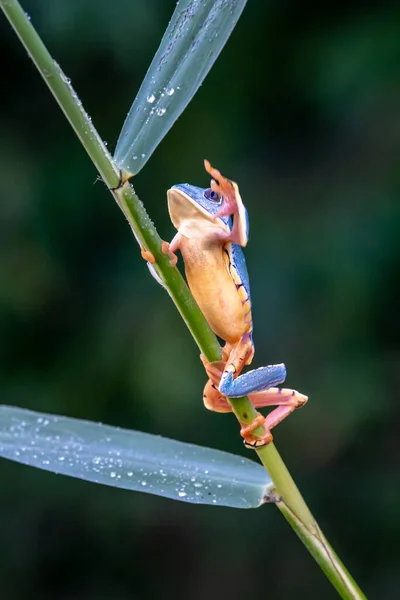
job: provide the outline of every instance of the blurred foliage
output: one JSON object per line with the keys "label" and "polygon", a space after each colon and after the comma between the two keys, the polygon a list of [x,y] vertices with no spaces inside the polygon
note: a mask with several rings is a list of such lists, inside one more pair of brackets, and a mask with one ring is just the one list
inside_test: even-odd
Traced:
{"label": "blurred foliage", "polygon": [[[289,372],[287,384],[309,394],[309,404],[276,429],[275,440],[327,536],[367,594],[375,598],[398,599],[399,520],[399,437],[400,329],[397,311],[397,287],[400,283],[400,168],[400,76],[400,9],[393,3],[381,2],[372,9],[357,1],[328,3],[317,9],[311,3],[251,1],[207,81],[135,181],[136,189],[165,240],[175,234],[167,214],[165,189],[182,180],[207,186],[202,160],[205,156],[239,184],[251,218],[251,239],[246,254],[251,278],[257,366],[284,360]],[[0,149],[0,386],[2,403],[110,423],[245,454],[234,418],[204,411],[201,398],[205,378],[197,350],[167,295],[150,277],[125,221],[62,115],[4,18],[0,20],[1,74]],[[144,597],[238,598],[263,592],[271,598],[336,598],[336,594],[273,507],[238,514],[232,510],[190,506],[70,480],[2,461],[0,503],[0,582],[3,598],[123,599]],[[24,6],[53,55],[67,73],[102,135],[113,147],[127,111],[151,61],[176,2],[167,0],[107,1],[24,0]]]}

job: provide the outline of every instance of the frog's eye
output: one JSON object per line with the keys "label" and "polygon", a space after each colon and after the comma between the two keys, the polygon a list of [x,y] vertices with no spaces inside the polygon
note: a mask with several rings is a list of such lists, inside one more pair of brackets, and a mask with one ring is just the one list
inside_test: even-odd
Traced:
{"label": "frog's eye", "polygon": [[204,191],[204,196],[205,198],[214,202],[218,202],[220,201],[220,197],[218,193],[209,188]]}

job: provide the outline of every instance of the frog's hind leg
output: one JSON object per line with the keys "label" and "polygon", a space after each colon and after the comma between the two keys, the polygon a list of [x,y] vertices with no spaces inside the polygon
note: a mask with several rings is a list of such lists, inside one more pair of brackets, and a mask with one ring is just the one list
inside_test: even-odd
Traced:
{"label": "frog's hind leg", "polygon": [[271,365],[252,370],[240,376],[240,374],[244,366],[251,363],[254,353],[254,349],[250,332],[246,332],[235,345],[227,343],[223,352],[222,360],[209,363],[201,354],[201,359],[208,375],[211,381],[218,390],[223,396],[235,398],[245,396],[251,393],[265,391],[283,382],[286,376],[286,369],[284,364]]}
{"label": "frog's hind leg", "polygon": [[284,364],[271,365],[258,368],[241,375],[240,374],[244,366],[250,364],[254,353],[254,347],[251,339],[251,335],[248,331],[242,337],[239,342],[235,345],[230,353],[226,366],[222,374],[218,387],[219,391],[227,397],[242,397],[254,392],[264,391],[281,383],[286,379],[286,369]]}
{"label": "frog's hind leg", "polygon": [[[295,390],[274,387],[284,381],[286,376],[286,369],[284,364],[271,365],[259,368],[240,375],[243,365],[250,363],[252,356],[252,346],[250,334],[245,334],[240,341],[231,351],[217,389],[222,397],[240,397],[248,395],[253,405],[257,408],[272,406],[277,406],[266,418],[259,413],[255,419],[249,424],[242,423],[241,434],[247,447],[256,448],[267,444],[273,439],[270,430],[278,424],[296,409],[304,405],[308,398]],[[260,436],[253,433],[260,426],[264,426],[264,434]],[[214,375],[214,388],[217,383],[216,379],[217,373],[210,372],[210,376]],[[218,403],[222,408],[222,402],[218,398]],[[214,398],[218,397],[214,392]]]}
{"label": "frog's hind leg", "polygon": [[[249,424],[242,423],[241,435],[247,448],[258,448],[272,441],[272,435],[269,431],[280,423],[296,409],[302,407],[308,401],[308,397],[295,390],[284,388],[276,388],[274,387],[262,392],[254,392],[248,396],[254,407],[259,408],[271,406],[277,406],[265,418],[259,413],[254,421]],[[254,434],[254,430],[261,425],[264,429],[265,433],[261,436]]]}
{"label": "frog's hind leg", "polygon": [[[309,400],[306,396],[295,390],[285,388],[269,387],[271,388],[258,391],[248,392],[249,398],[255,408],[272,407],[277,407],[266,417],[258,413],[255,419],[249,424],[241,423],[242,427],[241,432],[246,447],[253,448],[258,448],[271,442],[273,438],[270,430],[292,413],[295,409],[303,406]],[[209,364],[203,356],[200,356],[210,379],[204,388],[203,399],[206,408],[213,411],[223,413],[231,412],[232,408],[226,397],[220,390],[220,379],[229,367],[226,360],[228,351],[231,351],[230,360],[234,356],[231,348],[225,346],[223,360]],[[265,434],[260,435],[254,434],[255,429],[262,426]],[[264,375],[260,382],[256,376],[257,385],[266,385]],[[278,367],[277,373],[279,374],[281,365],[275,365],[261,369],[271,369]],[[246,378],[246,374],[241,376],[237,379]],[[256,370],[249,373],[257,373],[260,369]],[[241,369],[242,361],[238,365]]]}

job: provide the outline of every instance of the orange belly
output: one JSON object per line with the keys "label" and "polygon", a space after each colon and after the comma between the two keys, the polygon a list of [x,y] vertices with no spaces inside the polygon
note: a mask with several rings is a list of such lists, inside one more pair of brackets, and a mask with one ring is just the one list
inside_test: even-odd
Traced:
{"label": "orange belly", "polygon": [[184,261],[187,281],[191,291],[213,331],[222,339],[232,344],[238,341],[248,329],[245,319],[245,313],[248,309],[248,303],[243,303],[226,265],[223,247],[220,242],[205,247],[203,242],[182,237],[180,248]]}

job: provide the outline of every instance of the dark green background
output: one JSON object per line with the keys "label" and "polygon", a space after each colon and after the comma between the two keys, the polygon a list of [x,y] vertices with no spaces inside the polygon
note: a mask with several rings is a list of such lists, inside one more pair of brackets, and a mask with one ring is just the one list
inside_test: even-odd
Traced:
{"label": "dark green background", "polygon": [[[166,188],[182,180],[207,187],[208,179],[201,164],[205,156],[239,185],[251,219],[251,238],[246,254],[251,279],[256,351],[255,366],[284,361],[288,369],[287,385],[310,395],[309,404],[276,429],[275,441],[325,533],[370,598],[399,598],[400,488],[399,396],[400,138],[400,10],[387,2],[368,10],[363,2],[326,2],[321,9],[306,3],[250,1],[228,44],[198,94],[135,181],[136,189],[165,240],[175,233],[167,215]],[[244,454],[234,418],[205,412],[201,397],[205,378],[198,351],[166,293],[150,277],[125,220],[103,184],[4,17],[0,16],[1,85],[0,138],[0,386],[1,402],[138,429]],[[0,597],[5,600],[56,599],[210,598],[335,599],[336,594],[278,512],[270,505],[254,512],[194,506],[77,481],[2,461],[0,496]],[[72,82],[103,137],[113,149],[127,111],[142,80],[175,5],[173,0],[113,0],[25,0],[24,5],[43,39]]]}

